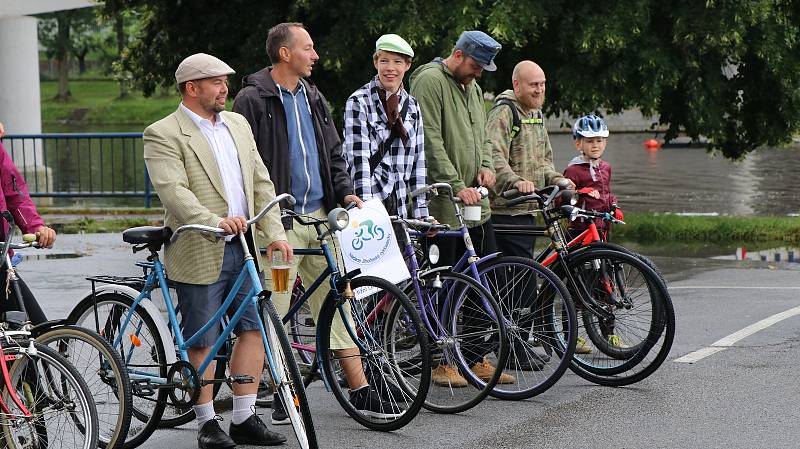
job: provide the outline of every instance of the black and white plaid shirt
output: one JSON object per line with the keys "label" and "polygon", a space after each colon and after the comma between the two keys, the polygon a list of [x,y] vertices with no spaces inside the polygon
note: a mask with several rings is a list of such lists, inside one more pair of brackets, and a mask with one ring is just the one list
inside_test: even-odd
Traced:
{"label": "black and white plaid shirt", "polygon": [[[363,200],[377,197],[385,201],[394,191],[398,206],[397,211],[388,211],[390,215],[396,213],[403,217],[407,216],[407,197],[410,192],[426,184],[426,172],[422,115],[417,101],[402,88],[399,93],[401,97],[398,107],[399,112],[409,102],[403,124],[408,134],[408,140],[405,145],[399,137],[393,140],[374,172],[370,173],[369,157],[380,151],[380,147],[390,135],[387,116],[379,97],[380,85],[376,76],[372,81],[354,92],[346,102],[343,151],[354,183],[355,193]],[[429,214],[425,202],[425,194],[415,199],[413,214],[414,218],[424,218]]]}

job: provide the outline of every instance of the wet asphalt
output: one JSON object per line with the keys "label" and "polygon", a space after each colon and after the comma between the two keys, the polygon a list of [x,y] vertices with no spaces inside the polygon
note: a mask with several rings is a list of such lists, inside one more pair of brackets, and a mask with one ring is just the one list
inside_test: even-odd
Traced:
{"label": "wet asphalt", "polygon": [[[335,448],[653,448],[798,448],[800,417],[800,392],[796,372],[800,357],[800,315],[793,316],[742,339],[726,349],[689,365],[673,361],[772,315],[800,306],[800,264],[717,260],[675,257],[652,257],[668,281],[676,312],[677,330],[670,357],[656,373],[634,386],[615,388],[596,386],[569,372],[551,390],[528,401],[510,402],[488,399],[475,408],[459,415],[436,415],[423,410],[409,426],[392,433],[369,432],[347,417],[318,381],[308,391],[320,447]],[[132,262],[145,258],[141,253],[134,255],[118,234],[60,235],[53,250],[26,250],[20,271],[50,318],[62,318],[92,287],[84,277],[97,274],[136,275],[141,271]],[[142,449],[181,449],[196,448],[196,427],[192,422],[175,430],[158,430]],[[291,438],[285,447],[296,447],[288,427],[278,427]],[[231,413],[223,412],[225,430]],[[231,406],[220,403],[218,409],[227,409]]]}

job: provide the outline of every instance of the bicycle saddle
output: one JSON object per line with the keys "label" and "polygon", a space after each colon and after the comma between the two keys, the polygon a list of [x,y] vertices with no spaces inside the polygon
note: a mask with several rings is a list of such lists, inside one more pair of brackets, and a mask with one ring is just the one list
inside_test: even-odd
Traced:
{"label": "bicycle saddle", "polygon": [[123,241],[127,243],[136,244],[150,244],[163,245],[169,241],[173,231],[168,227],[146,226],[142,226],[140,227],[130,228],[123,231]]}

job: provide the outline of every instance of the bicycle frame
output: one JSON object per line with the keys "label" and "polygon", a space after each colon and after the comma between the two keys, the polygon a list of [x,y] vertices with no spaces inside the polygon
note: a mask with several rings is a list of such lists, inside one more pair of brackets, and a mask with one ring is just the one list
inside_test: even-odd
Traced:
{"label": "bicycle frame", "polygon": [[[253,307],[258,315],[258,298],[262,297],[260,288],[261,282],[252,256],[249,251],[243,234],[239,234],[239,240],[244,249],[245,255],[244,265],[227,297],[209,321],[194,334],[187,339],[183,338],[177,318],[177,313],[169,290],[162,263],[155,252],[150,263],[137,262],[138,266],[151,269],[146,278],[144,287],[139,295],[133,302],[113,343],[116,348],[123,344],[122,339],[133,315],[133,311],[144,299],[151,300],[151,292],[156,286],[160,288],[167,309],[169,325],[173,331],[174,339],[177,344],[179,359],[188,362],[188,348],[210,329],[219,324],[240,291],[246,278],[250,278],[252,286],[246,297],[225,326],[209,353],[197,369],[197,373],[203,373],[215,358],[219,350],[228,338],[248,307]],[[147,380],[164,386],[169,382],[160,376],[137,370],[130,370],[131,378],[135,380]],[[272,355],[263,320],[257,320],[259,330],[265,350],[267,360],[272,361]],[[275,367],[275,363],[270,363],[270,371],[276,382],[282,381]],[[131,341],[127,357],[126,364],[130,363],[135,343]]]}

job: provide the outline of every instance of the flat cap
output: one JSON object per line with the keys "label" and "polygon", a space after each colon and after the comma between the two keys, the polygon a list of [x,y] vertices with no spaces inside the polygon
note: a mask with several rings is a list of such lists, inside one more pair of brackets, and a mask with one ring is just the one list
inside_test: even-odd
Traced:
{"label": "flat cap", "polygon": [[410,45],[401,36],[394,34],[385,34],[378,38],[375,50],[377,51],[381,50],[406,55],[413,58],[414,52]]}
{"label": "flat cap", "polygon": [[456,44],[456,48],[461,50],[466,55],[472,58],[487,71],[495,71],[497,68],[493,60],[502,47],[498,42],[488,35],[480,31],[473,30],[463,32],[460,36]]}
{"label": "flat cap", "polygon": [[203,53],[198,53],[185,58],[179,65],[175,73],[176,82],[179,84],[184,82],[213,77],[234,74],[235,72],[231,67],[221,60],[211,55]]}

